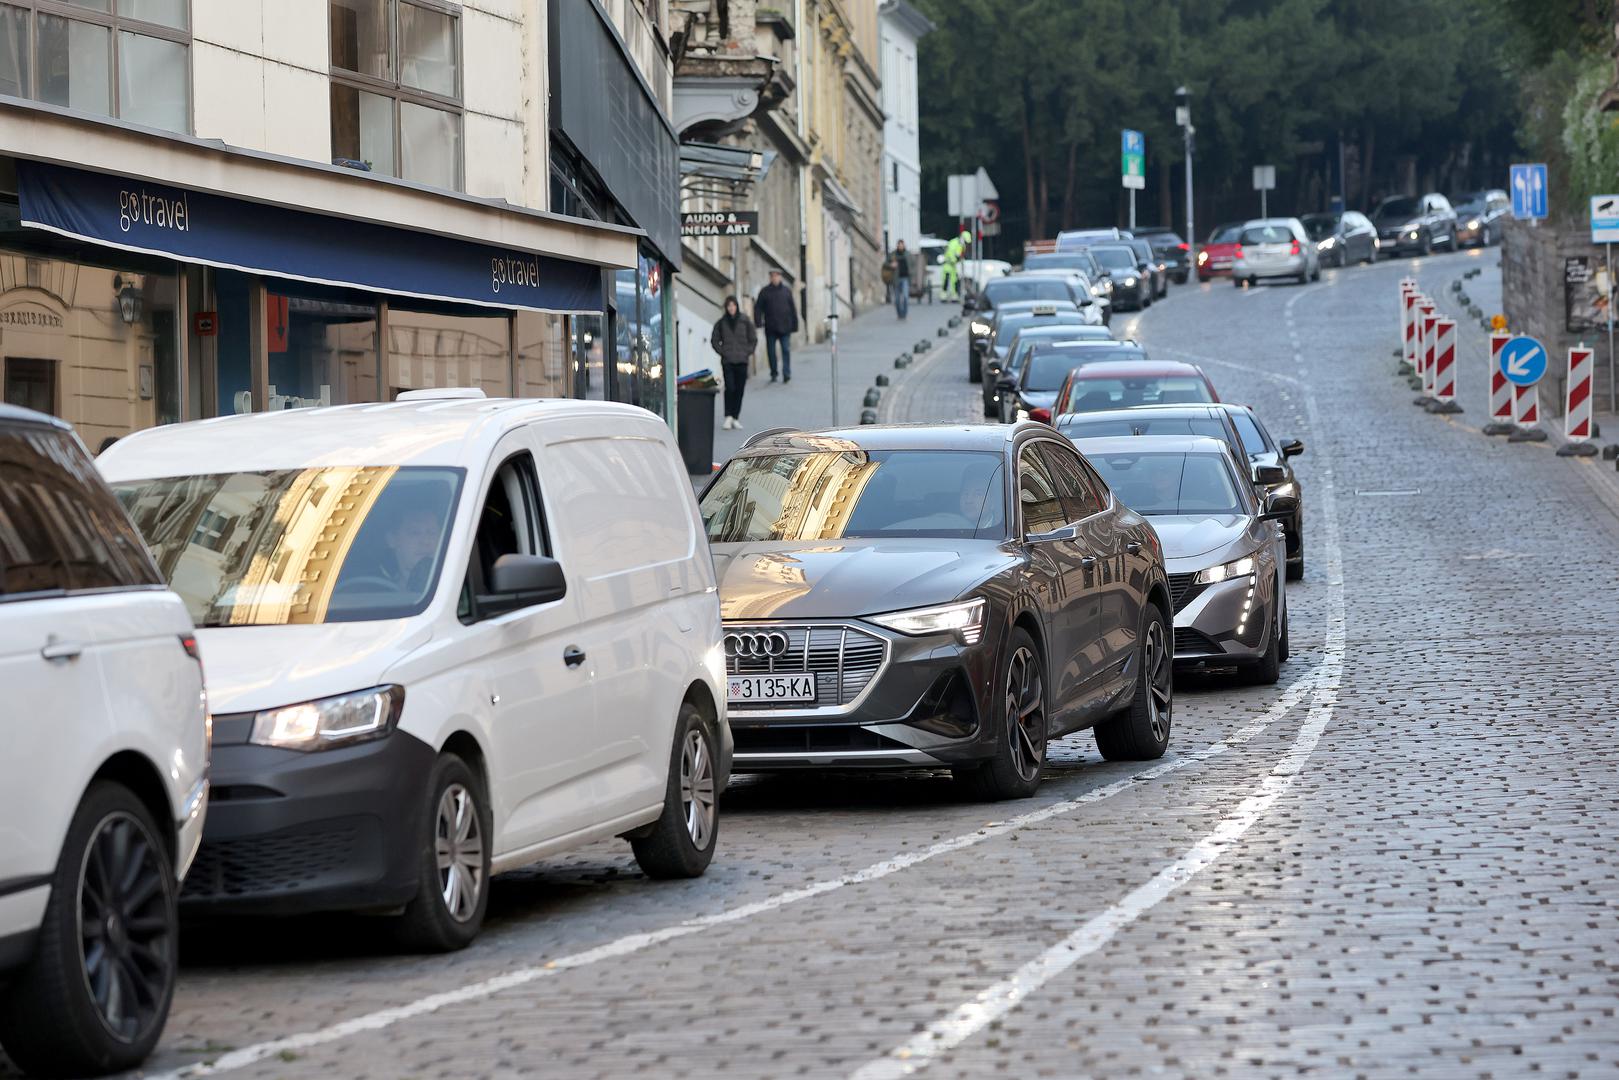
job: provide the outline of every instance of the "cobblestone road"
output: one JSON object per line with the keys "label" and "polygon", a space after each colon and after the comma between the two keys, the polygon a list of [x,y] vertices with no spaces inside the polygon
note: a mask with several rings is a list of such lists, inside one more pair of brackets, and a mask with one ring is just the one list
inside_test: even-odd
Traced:
{"label": "cobblestone road", "polygon": [[[1278,435],[1304,438],[1308,572],[1289,589],[1294,654],[1279,688],[1183,683],[1170,755],[1152,766],[1102,763],[1087,735],[1062,743],[1037,799],[992,807],[959,802],[949,782],[930,775],[745,779],[727,794],[720,855],[704,880],[672,884],[643,880],[621,844],[602,845],[496,881],[489,929],[470,950],[449,958],[396,958],[364,920],[232,925],[187,934],[186,972],[153,1073],[331,1077],[1248,1076],[1619,1075],[1619,731],[1612,624],[1618,525],[1591,464],[1480,436],[1483,359],[1476,333],[1463,341],[1474,375],[1460,418],[1427,416],[1393,372],[1395,282],[1412,269],[1435,296],[1466,268],[1497,274],[1492,252],[1332,272],[1310,287],[1184,286],[1132,323],[1154,356],[1203,362],[1225,398],[1255,404]],[[898,379],[885,407],[898,419],[972,419],[975,401],[954,337]]]}

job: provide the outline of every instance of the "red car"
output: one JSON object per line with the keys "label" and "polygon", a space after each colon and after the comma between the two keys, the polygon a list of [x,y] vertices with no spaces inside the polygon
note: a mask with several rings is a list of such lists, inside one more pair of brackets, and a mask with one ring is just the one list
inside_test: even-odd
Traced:
{"label": "red car", "polygon": [[1244,225],[1243,221],[1218,225],[1211,233],[1209,239],[1198,252],[1196,259],[1196,271],[1199,281],[1218,276],[1230,276],[1233,260],[1240,246],[1238,241]]}
{"label": "red car", "polygon": [[1073,412],[1092,412],[1123,409],[1144,405],[1187,403],[1214,403],[1220,400],[1211,382],[1201,368],[1187,363],[1167,361],[1105,361],[1085,365],[1071,371],[1059,391],[1048,418],[1031,412],[1031,418],[1049,422],[1054,417]]}

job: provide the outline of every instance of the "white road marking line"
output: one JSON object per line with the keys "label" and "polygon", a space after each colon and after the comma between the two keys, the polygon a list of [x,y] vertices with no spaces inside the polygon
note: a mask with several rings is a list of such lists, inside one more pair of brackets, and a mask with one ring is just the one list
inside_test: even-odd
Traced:
{"label": "white road marking line", "polygon": [[1069,813],[1191,765],[1200,763],[1250,740],[1284,716],[1321,683],[1323,665],[1319,665],[1289,685],[1259,718],[1213,744],[1175,757],[1079,795],[885,861],[839,877],[788,890],[756,902],[656,930],[633,934],[539,965],[525,967],[392,1008],[382,1009],[318,1029],[258,1043],[222,1054],[217,1058],[156,1075],[152,1080],[188,1080],[237,1070],[285,1052],[294,1053],[385,1028],[451,1006],[477,1000],[569,970],[643,951],[650,947],[763,914],[853,885],[878,880],[940,856],[959,851]]}
{"label": "white road marking line", "polygon": [[[1192,848],[1140,886],[1008,976],[984,990],[885,1055],[867,1062],[850,1075],[850,1080],[893,1080],[916,1073],[1020,1005],[1022,1001],[1081,960],[1103,948],[1113,937],[1229,851],[1290,787],[1316,748],[1333,713],[1341,683],[1345,651],[1346,626],[1341,551],[1334,486],[1326,470],[1320,498],[1326,541],[1328,620],[1324,660],[1312,674],[1321,676],[1308,714],[1295,741],[1261,783]],[[1314,433],[1322,432],[1315,396],[1306,389],[1306,406]],[[1292,320],[1292,300],[1287,305],[1287,319]],[[1298,382],[1288,376],[1276,376],[1283,381]]]}

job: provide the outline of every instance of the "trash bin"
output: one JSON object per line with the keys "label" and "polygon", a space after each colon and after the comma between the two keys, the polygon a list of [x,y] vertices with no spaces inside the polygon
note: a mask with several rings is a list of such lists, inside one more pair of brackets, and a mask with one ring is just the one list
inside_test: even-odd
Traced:
{"label": "trash bin", "polygon": [[677,443],[689,475],[706,475],[712,472],[714,448],[715,406],[716,389],[697,387],[677,387]]}

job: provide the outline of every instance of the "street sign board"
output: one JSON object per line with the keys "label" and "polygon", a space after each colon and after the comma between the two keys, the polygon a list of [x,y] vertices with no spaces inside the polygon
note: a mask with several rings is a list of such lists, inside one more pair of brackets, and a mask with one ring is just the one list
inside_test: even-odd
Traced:
{"label": "street sign board", "polygon": [[1619,242],[1619,194],[1594,195],[1591,200],[1591,243],[1610,243]]}
{"label": "street sign board", "polygon": [[1253,169],[1253,190],[1262,191],[1274,190],[1276,185],[1275,178],[1275,165],[1256,165]]}
{"label": "street sign board", "polygon": [[1124,128],[1122,132],[1122,148],[1121,171],[1122,184],[1124,188],[1144,189],[1144,135],[1139,131]]}
{"label": "street sign board", "polygon": [[681,236],[686,237],[742,237],[758,235],[759,211],[716,211],[712,212],[690,212],[681,214]]}
{"label": "street sign board", "polygon": [[965,181],[970,183],[971,177],[958,174],[947,175],[947,213],[953,218],[959,218],[964,215],[965,200],[964,195]]}
{"label": "street sign board", "polygon": [[1511,164],[1509,170],[1509,188],[1512,200],[1513,218],[1537,220],[1548,217],[1548,189],[1547,166],[1542,163],[1529,164]]}
{"label": "street sign board", "polygon": [[1539,382],[1546,373],[1548,361],[1546,351],[1542,343],[1535,338],[1525,335],[1520,335],[1509,340],[1498,353],[1498,363],[1501,371],[1507,380],[1519,386],[1530,386]]}

